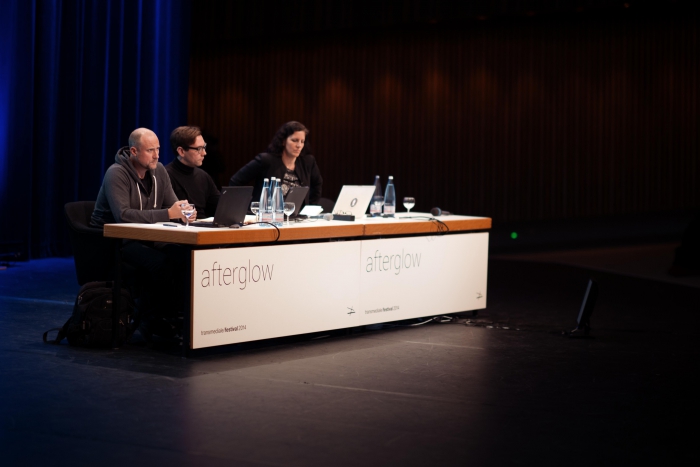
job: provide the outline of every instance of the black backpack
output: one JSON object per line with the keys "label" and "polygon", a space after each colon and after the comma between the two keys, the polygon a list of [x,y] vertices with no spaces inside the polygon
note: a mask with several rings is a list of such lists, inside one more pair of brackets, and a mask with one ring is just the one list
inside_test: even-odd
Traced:
{"label": "black backpack", "polygon": [[[66,337],[70,345],[89,347],[112,347],[112,282],[89,282],[82,286],[77,296],[72,315],[62,328],[50,329],[43,334],[44,343],[58,344]],[[121,288],[121,295],[116,345],[121,346],[129,340],[138,326],[134,321],[134,305],[129,291]],[[51,341],[47,340],[48,333],[55,330],[59,331],[55,340]]]}

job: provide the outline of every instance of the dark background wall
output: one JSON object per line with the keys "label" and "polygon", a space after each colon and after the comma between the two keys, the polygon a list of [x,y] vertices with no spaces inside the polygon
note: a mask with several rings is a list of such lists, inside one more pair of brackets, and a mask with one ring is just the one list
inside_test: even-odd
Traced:
{"label": "dark background wall", "polygon": [[0,203],[8,214],[0,231],[0,261],[9,253],[20,252],[23,258],[70,254],[62,205],[70,201],[96,198],[104,172],[136,126],[152,127],[160,137],[164,164],[171,160],[166,141],[172,128],[186,123],[203,126],[211,149],[205,163],[221,184],[268,143],[275,130],[286,120],[302,120],[311,130],[310,141],[323,172],[325,197],[334,198],[343,184],[371,184],[374,175],[395,175],[398,195],[415,195],[419,211],[438,205],[456,213],[492,216],[495,223],[606,217],[698,209],[698,35],[694,1],[524,0],[451,2],[422,0],[330,1],[307,0],[239,2],[214,0],[8,0],[2,3],[6,21],[0,35]]}
{"label": "dark background wall", "polygon": [[151,127],[161,138],[163,161],[168,160],[167,137],[175,126],[186,124],[190,29],[190,0],[2,0],[4,25],[0,30],[0,203],[3,208],[3,226],[0,230],[0,259],[18,254],[23,258],[71,254],[63,208],[68,201],[96,199],[105,172],[120,147],[126,145],[129,133],[139,126]]}
{"label": "dark background wall", "polygon": [[266,146],[275,130],[285,121],[298,120],[309,126],[311,143],[325,178],[324,195],[334,199],[343,184],[372,184],[374,174],[395,176],[398,196],[414,195],[420,211],[436,205],[457,213],[491,216],[496,222],[590,217],[692,209],[700,206],[698,152],[698,53],[697,20],[682,2],[523,2],[434,2],[412,1],[374,2],[288,2],[281,7],[265,1],[242,4],[211,0],[193,2],[193,22],[207,26],[192,37],[188,119],[217,137],[223,164],[217,177],[220,184]]}

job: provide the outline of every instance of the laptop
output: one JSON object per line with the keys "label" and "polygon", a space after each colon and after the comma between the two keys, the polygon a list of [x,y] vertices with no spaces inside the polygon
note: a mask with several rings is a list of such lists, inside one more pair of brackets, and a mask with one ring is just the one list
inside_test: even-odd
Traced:
{"label": "laptop", "polygon": [[335,215],[351,215],[358,219],[363,218],[368,208],[374,194],[375,189],[374,185],[359,186],[355,185],[343,185],[332,212]]}
{"label": "laptop", "polygon": [[309,190],[309,187],[301,186],[296,186],[290,188],[287,194],[284,198],[284,202],[293,202],[295,205],[295,210],[293,214],[288,217],[293,218],[298,217],[304,203],[307,194]]}
{"label": "laptop", "polygon": [[195,221],[190,224],[195,227],[205,227],[212,228],[229,227],[233,225],[242,226],[251,201],[253,188],[252,186],[237,186],[235,187],[225,186],[221,188],[221,195],[215,213],[213,222],[203,222]]}

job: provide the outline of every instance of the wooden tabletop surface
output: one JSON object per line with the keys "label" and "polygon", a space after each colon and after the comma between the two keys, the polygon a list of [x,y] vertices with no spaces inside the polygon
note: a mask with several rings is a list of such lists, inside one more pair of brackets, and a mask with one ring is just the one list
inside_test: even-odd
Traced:
{"label": "wooden tabletop surface", "polygon": [[[316,239],[403,235],[410,234],[425,234],[445,232],[463,232],[479,230],[487,230],[491,228],[491,218],[453,215],[434,217],[427,213],[401,213],[395,218],[375,218],[363,219],[352,222],[339,221],[311,220],[295,223],[279,228],[279,241],[308,240]],[[104,235],[108,237],[196,245],[207,245],[266,242],[275,241],[278,234],[276,229],[270,226],[247,225],[239,228],[205,228],[193,226],[186,227],[172,223],[160,224],[108,224],[104,226]]]}

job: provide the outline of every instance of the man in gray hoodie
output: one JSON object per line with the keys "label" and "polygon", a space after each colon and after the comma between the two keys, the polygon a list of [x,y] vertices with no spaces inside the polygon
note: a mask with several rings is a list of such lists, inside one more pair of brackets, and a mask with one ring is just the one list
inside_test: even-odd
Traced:
{"label": "man in gray hoodie", "polygon": [[172,188],[170,179],[163,165],[158,162],[160,145],[157,137],[153,131],[145,128],[138,128],[131,133],[128,147],[122,147],[115,156],[115,163],[109,167],[104,177],[91,220],[92,226],[101,227],[107,223],[147,223],[166,222],[171,219],[185,219],[179,206],[188,200],[178,200]]}
{"label": "man in gray hoodie", "polygon": [[[179,207],[188,200],[178,200],[172,188],[169,176],[163,165],[158,161],[160,147],[158,138],[152,130],[140,128],[133,131],[129,137],[129,145],[120,149],[115,156],[115,163],[106,171],[91,218],[91,225],[102,228],[107,223],[153,223],[179,219],[186,220]],[[175,245],[167,245],[149,242],[125,241],[122,247],[122,259],[136,270],[132,281],[137,289],[138,301],[138,310],[142,324],[141,331],[148,340],[153,333],[169,338],[176,333],[177,312],[180,308],[177,278],[178,264],[183,251]]]}

